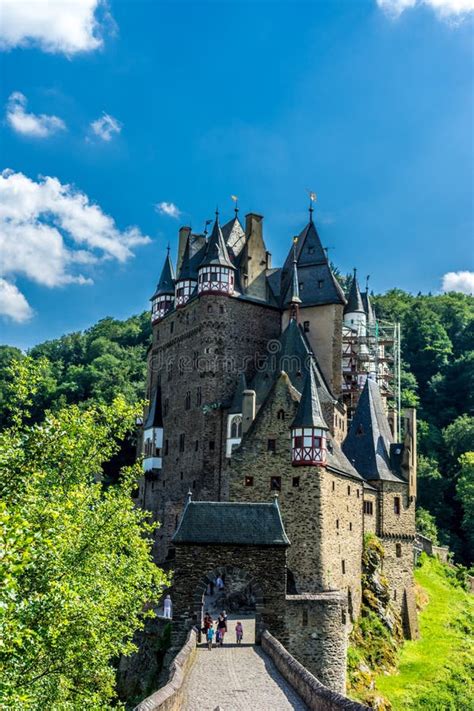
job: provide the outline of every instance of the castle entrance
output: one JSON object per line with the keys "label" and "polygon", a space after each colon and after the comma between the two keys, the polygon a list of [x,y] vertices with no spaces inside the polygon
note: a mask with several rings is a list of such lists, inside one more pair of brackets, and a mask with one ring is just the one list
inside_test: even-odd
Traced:
{"label": "castle entrance", "polygon": [[[241,647],[255,644],[260,638],[262,630],[262,612],[264,604],[263,592],[260,585],[247,571],[232,565],[224,565],[216,568],[206,574],[205,578],[208,582],[201,581],[194,597],[197,602],[195,615],[200,631],[203,627],[204,617],[208,612],[215,624],[223,612],[227,618],[227,633],[225,637],[225,644],[236,644],[235,626],[239,621],[243,628],[243,637]],[[202,643],[206,642],[203,634]]]}
{"label": "castle entrance", "polygon": [[[173,635],[183,637],[190,624],[201,630],[206,606],[212,607],[214,614],[224,611],[229,615],[248,613],[250,620],[255,619],[255,643],[259,643],[263,629],[268,628],[271,633],[280,638],[283,633],[286,589],[286,553],[289,542],[284,531],[277,502],[267,503],[193,502],[189,498],[173,540],[175,551],[173,582]],[[217,584],[218,578],[223,579],[224,585],[220,591]],[[230,633],[235,640],[234,623]]]}

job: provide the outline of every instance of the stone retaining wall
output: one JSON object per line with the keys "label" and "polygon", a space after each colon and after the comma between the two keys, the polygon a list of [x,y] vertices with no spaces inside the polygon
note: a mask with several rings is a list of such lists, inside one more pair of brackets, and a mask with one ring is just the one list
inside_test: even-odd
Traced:
{"label": "stone retaining wall", "polygon": [[188,635],[187,641],[171,663],[168,682],[164,687],[145,699],[136,706],[134,711],[176,711],[180,711],[184,708],[183,703],[183,682],[195,659],[196,653],[197,636],[195,628],[192,628]]}
{"label": "stone retaining wall", "polygon": [[304,667],[293,657],[286,650],[266,629],[262,636],[262,648],[275,664],[278,670],[286,680],[297,692],[307,705],[310,711],[360,711],[369,708],[359,703],[351,700],[336,692],[332,691],[321,683]]}

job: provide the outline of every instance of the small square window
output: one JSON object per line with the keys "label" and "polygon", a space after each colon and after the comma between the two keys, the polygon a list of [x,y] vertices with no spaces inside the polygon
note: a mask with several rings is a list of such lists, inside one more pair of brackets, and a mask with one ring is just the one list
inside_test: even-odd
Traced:
{"label": "small square window", "polygon": [[319,281],[318,279],[318,288],[321,289],[322,289],[324,284],[324,280],[320,279]]}
{"label": "small square window", "polygon": [[396,556],[397,558],[401,558],[402,554],[402,547],[400,543],[396,543]]}
{"label": "small square window", "polygon": [[244,482],[246,487],[253,486],[254,480],[255,479],[251,476],[246,476]]}
{"label": "small square window", "polygon": [[210,440],[209,443],[209,449],[210,451],[214,451],[215,449],[215,442],[214,440]]}
{"label": "small square window", "polygon": [[339,519],[337,519],[336,522],[336,529],[339,529]]}
{"label": "small square window", "polygon": [[267,442],[267,451],[270,452],[274,453],[276,450],[276,440],[274,439],[268,439]]}
{"label": "small square window", "polygon": [[351,487],[349,486],[348,485],[347,490],[348,495],[352,494],[351,493]]}
{"label": "small square window", "polygon": [[349,525],[349,530],[352,531],[352,522],[350,522]]}
{"label": "small square window", "polygon": [[170,333],[171,335],[174,331],[174,322],[171,322],[170,325]]}
{"label": "small square window", "polygon": [[333,481],[332,484],[332,490],[334,493],[335,489],[335,481]]}
{"label": "small square window", "polygon": [[308,321],[304,321],[303,325],[304,329],[305,334],[306,333],[310,331],[310,322]]}
{"label": "small square window", "polygon": [[394,513],[399,516],[401,507],[400,506],[400,496],[399,498],[398,496],[394,498]]}
{"label": "small square window", "polygon": [[342,572],[344,575],[346,571],[345,560],[342,560],[341,562]]}
{"label": "small square window", "polygon": [[300,477],[296,476],[298,477],[293,477],[292,482],[293,487],[298,488],[300,485]]}
{"label": "small square window", "polygon": [[199,447],[199,440],[196,440],[195,443],[195,451],[198,451]]}
{"label": "small square window", "polygon": [[273,491],[281,491],[281,477],[280,477],[274,476],[276,477],[271,477],[270,482],[270,489]]}
{"label": "small square window", "polygon": [[224,306],[220,305],[219,310],[222,315],[225,311]]}

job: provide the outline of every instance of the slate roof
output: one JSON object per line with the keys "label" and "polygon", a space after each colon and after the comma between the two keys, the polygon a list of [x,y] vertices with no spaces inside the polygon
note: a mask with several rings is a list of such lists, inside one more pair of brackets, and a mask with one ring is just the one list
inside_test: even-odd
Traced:
{"label": "slate roof", "polygon": [[351,284],[348,296],[347,303],[344,309],[344,314],[349,313],[356,313],[358,312],[365,313],[365,311],[356,274],[356,270],[354,268],[354,273]]}
{"label": "slate roof", "polygon": [[245,374],[241,372],[239,379],[231,404],[229,409],[228,414],[233,414],[242,413],[242,409],[243,393],[247,388],[247,384]]}
{"label": "slate roof", "polygon": [[146,430],[152,428],[163,428],[163,421],[161,405],[161,389],[157,387],[151,399],[150,403],[150,407],[146,418],[143,425],[143,429]]}
{"label": "slate roof", "polygon": [[[301,285],[299,294],[303,306],[317,305],[333,303],[345,304],[346,300],[342,289],[331,271],[326,253],[322,246],[315,224],[312,218],[297,238],[296,253],[299,281]],[[291,288],[292,272],[293,250],[290,250],[281,273],[281,289],[282,305],[288,302],[290,296],[289,292]]]}
{"label": "slate roof", "polygon": [[221,228],[218,221],[218,217],[216,216],[212,232],[207,243],[207,247],[202,260],[199,266],[224,266],[234,268],[229,256]]}
{"label": "slate roof", "polygon": [[288,546],[290,543],[284,529],[279,507],[276,498],[274,503],[209,502],[196,502],[188,500],[177,530],[171,541],[175,544],[247,545],[276,546]]}
{"label": "slate roof", "polygon": [[187,280],[192,279],[198,278],[194,272],[192,261],[190,254],[190,237],[188,236],[182,258],[181,263],[181,267],[178,275],[177,276],[177,281]]}
{"label": "slate roof", "polygon": [[318,394],[314,372],[314,368],[310,368],[306,376],[303,390],[296,415],[291,427],[313,427],[327,430],[329,429],[324,419]]}
{"label": "slate roof", "polygon": [[154,295],[150,298],[153,299],[161,295],[174,295],[174,268],[169,255],[169,250],[164,263],[160,277]]}
{"label": "slate roof", "polygon": [[384,408],[379,388],[376,382],[368,378],[366,382],[353,417],[348,434],[342,446],[343,452],[358,471],[367,480],[403,481],[394,473],[390,459],[390,451],[393,439]]}
{"label": "slate roof", "polygon": [[245,244],[245,232],[236,214],[234,218],[222,226],[222,234],[227,247],[231,254],[228,255],[235,257],[240,254]]}

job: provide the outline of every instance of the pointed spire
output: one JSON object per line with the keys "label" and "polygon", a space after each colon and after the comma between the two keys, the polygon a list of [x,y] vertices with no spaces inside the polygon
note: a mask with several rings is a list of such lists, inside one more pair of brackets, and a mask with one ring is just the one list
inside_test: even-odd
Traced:
{"label": "pointed spire", "polygon": [[292,428],[299,427],[310,427],[328,430],[329,429],[324,419],[318,393],[314,371],[313,367],[309,367],[305,381],[301,398],[295,418],[292,424]]}
{"label": "pointed spire", "polygon": [[148,413],[143,425],[143,430],[146,430],[154,428],[163,428],[163,421],[161,403],[161,388],[157,387],[152,396]]}
{"label": "pointed spire", "polygon": [[206,250],[202,261],[199,267],[210,266],[225,266],[234,269],[229,257],[227,249],[219,222],[219,214],[216,208],[216,217],[211,235],[210,235]]}
{"label": "pointed spire", "polygon": [[313,219],[314,203],[316,200],[316,193],[312,192],[309,192],[309,196],[310,200],[309,205],[309,222],[313,224]]}
{"label": "pointed spire", "polygon": [[359,286],[357,278],[357,271],[355,267],[347,301],[347,303],[344,309],[344,314],[351,313],[365,313],[365,311]]}
{"label": "pointed spire", "polygon": [[231,195],[231,198],[234,202],[234,207],[235,219],[236,217],[237,219],[239,210],[238,205],[238,197],[235,195]]}
{"label": "pointed spire", "polygon": [[362,300],[367,318],[367,322],[372,325],[375,321],[375,315],[373,310],[369,293],[369,284],[370,274],[366,278],[366,288],[364,293],[362,293]]}
{"label": "pointed spire", "polygon": [[152,299],[162,295],[174,295],[174,280],[175,276],[174,271],[170,256],[170,248],[168,244],[167,250],[167,254],[157,286],[155,293],[152,298]]}
{"label": "pointed spire", "polygon": [[296,236],[293,240],[293,265],[292,288],[292,293],[290,301],[291,307],[291,311],[290,318],[299,321],[299,304],[301,304],[301,300],[299,294],[299,290],[298,271],[297,266],[296,245],[298,240]]}

